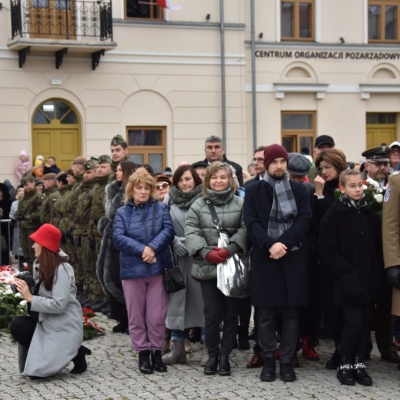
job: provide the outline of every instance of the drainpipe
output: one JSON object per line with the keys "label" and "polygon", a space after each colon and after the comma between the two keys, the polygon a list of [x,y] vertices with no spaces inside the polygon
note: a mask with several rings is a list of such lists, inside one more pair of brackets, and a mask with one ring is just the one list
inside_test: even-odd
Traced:
{"label": "drainpipe", "polygon": [[255,47],[255,7],[254,0],[251,0],[251,63],[252,85],[252,119],[253,141],[254,150],[258,147],[257,142],[257,124],[256,89],[256,70]]}
{"label": "drainpipe", "polygon": [[224,0],[220,0],[220,34],[221,56],[221,87],[222,105],[221,103],[222,109],[222,141],[226,153],[226,93],[226,84],[225,79],[226,81],[225,66],[225,43],[224,20]]}

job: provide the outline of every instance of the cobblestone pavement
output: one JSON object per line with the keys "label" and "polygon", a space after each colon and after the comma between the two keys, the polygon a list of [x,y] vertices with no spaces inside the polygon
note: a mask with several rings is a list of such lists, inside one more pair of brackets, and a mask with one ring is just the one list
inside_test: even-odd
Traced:
{"label": "cobblestone pavement", "polygon": [[[212,399],[216,400],[251,399],[328,399],[388,399],[392,400],[398,397],[400,385],[400,372],[395,365],[381,361],[375,349],[367,366],[373,381],[373,387],[364,387],[359,385],[348,387],[340,385],[336,378],[336,373],[325,369],[324,365],[333,350],[329,340],[322,340],[317,349],[321,357],[319,362],[308,361],[299,356],[301,367],[296,369],[298,380],[292,383],[284,383],[278,379],[272,383],[261,382],[259,378],[260,369],[250,370],[245,367],[253,352],[234,350],[231,357],[232,375],[228,377],[212,376],[205,376],[199,364],[202,352],[200,343],[195,345],[193,353],[189,354],[187,365],[168,366],[168,372],[163,374],[143,375],[138,372],[138,359],[135,353],[131,350],[129,337],[124,334],[114,334],[111,329],[115,322],[100,314],[93,319],[108,331],[106,335],[84,343],[92,350],[92,355],[88,357],[88,371],[78,376],[70,374],[71,364],[59,374],[50,378],[35,381],[19,375],[17,368],[16,344],[12,342],[8,334],[0,334],[0,369],[2,377],[0,383],[0,400],[17,399],[72,399],[120,400],[141,399]],[[69,344],[64,342],[61,346]]]}

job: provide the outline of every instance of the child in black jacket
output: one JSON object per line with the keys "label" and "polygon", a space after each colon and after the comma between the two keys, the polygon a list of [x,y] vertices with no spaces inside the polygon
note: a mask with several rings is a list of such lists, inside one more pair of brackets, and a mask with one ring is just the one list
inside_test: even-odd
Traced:
{"label": "child in black jacket", "polygon": [[366,372],[363,361],[367,342],[371,326],[372,307],[379,287],[379,275],[383,268],[383,263],[381,233],[381,220],[377,213],[370,208],[364,197],[362,177],[358,171],[352,170],[346,170],[341,173],[339,180],[340,197],[326,213],[321,222],[320,229],[320,256],[321,264],[333,275],[334,283],[333,305],[340,308],[343,314],[344,324],[340,344],[340,351],[341,359],[337,374],[340,383],[347,385],[354,385],[356,380],[361,385],[372,385],[372,380]]}

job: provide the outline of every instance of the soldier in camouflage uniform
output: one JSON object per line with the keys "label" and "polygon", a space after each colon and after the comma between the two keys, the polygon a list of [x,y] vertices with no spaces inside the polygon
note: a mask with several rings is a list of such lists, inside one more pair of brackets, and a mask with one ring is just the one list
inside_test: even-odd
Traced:
{"label": "soldier in camouflage uniform", "polygon": [[[65,241],[64,233],[60,227],[61,215],[60,205],[62,204],[61,198],[73,187],[68,185],[67,176],[66,172],[59,172],[56,177],[56,183],[59,195],[54,203],[52,215],[52,224],[56,226],[63,234],[62,243],[64,245]],[[64,248],[66,246],[61,246]]]}
{"label": "soldier in camouflage uniform", "polygon": [[117,167],[121,161],[129,159],[128,158],[128,147],[127,143],[124,138],[120,135],[115,135],[112,140],[110,146],[111,155],[112,161],[111,165],[113,172],[113,174],[110,180],[111,182],[114,178],[114,176]]}
{"label": "soldier in camouflage uniform", "polygon": [[[98,255],[100,251],[102,236],[98,229],[98,222],[105,214],[105,188],[109,181],[112,171],[111,165],[112,161],[109,155],[102,155],[97,160],[98,164],[97,171],[97,182],[94,186],[92,192],[92,206],[90,214],[89,229],[89,242],[91,251],[90,264],[90,268],[88,271],[88,279],[91,280],[91,290],[90,290],[93,301],[100,303],[93,306],[99,311],[105,310],[105,307],[108,303],[108,299],[103,290],[98,280],[96,272],[96,264]],[[103,304],[104,307],[100,308]]]}
{"label": "soldier in camouflage uniform", "polygon": [[47,223],[53,223],[53,219],[52,217],[54,204],[59,196],[59,192],[56,183],[56,173],[48,173],[43,176],[42,180],[44,188],[44,192],[45,196],[43,199],[42,204],[40,211],[40,219],[42,224]]}
{"label": "soldier in camouflage uniform", "polygon": [[67,172],[67,177],[68,185],[71,187],[64,196],[59,207],[61,213],[60,224],[60,229],[63,235],[63,241],[65,241],[66,252],[69,256],[70,262],[74,269],[75,277],[75,282],[77,289],[77,297],[79,301],[82,294],[83,296],[83,278],[81,270],[81,264],[80,249],[75,245],[73,231],[76,223],[75,214],[78,203],[78,198],[83,180],[83,165],[86,161],[86,157],[80,156],[73,160],[70,168]]}
{"label": "soldier in camouflage uniform", "polygon": [[93,193],[93,188],[97,182],[97,161],[90,159],[83,166],[83,181],[78,198],[78,205],[75,212],[75,218],[76,222],[73,234],[74,235],[75,245],[80,249],[81,255],[81,271],[83,282],[83,289],[89,300],[83,304],[92,309],[96,305],[100,302],[98,300],[91,291],[91,285],[93,281],[91,278],[92,273],[91,270],[91,265],[96,262],[91,259],[97,257],[93,248],[95,245],[90,234],[89,224],[92,207]]}
{"label": "soldier in camouflage uniform", "polygon": [[41,196],[37,191],[35,185],[35,178],[31,175],[23,178],[21,183],[23,184],[25,192],[23,197],[19,201],[18,208],[14,218],[18,221],[20,230],[20,240],[24,258],[28,265],[30,271],[32,271],[33,262],[35,258],[34,251],[32,248],[34,242],[28,237],[41,226],[40,215],[40,208],[42,203]]}

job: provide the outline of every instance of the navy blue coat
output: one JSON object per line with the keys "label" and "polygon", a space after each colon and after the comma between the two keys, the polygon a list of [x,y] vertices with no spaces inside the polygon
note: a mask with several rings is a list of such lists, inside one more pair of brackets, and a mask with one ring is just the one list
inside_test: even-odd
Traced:
{"label": "navy blue coat", "polygon": [[[131,199],[127,205],[118,209],[114,219],[113,230],[113,236],[114,246],[120,253],[120,276],[121,280],[141,278],[162,274],[164,267],[171,268],[172,264],[169,248],[175,234],[168,207],[166,204],[155,201],[150,201],[141,205],[135,205]],[[154,251],[156,255],[156,262],[152,264],[147,263],[142,260],[142,254],[146,246],[150,246]],[[154,221],[155,235],[153,232],[153,212],[155,206],[156,210]]]}
{"label": "navy blue coat", "polygon": [[[244,220],[248,234],[253,246],[251,260],[252,302],[255,307],[270,307],[303,306],[308,304],[308,271],[305,251],[302,247],[298,250],[290,251],[294,246],[300,246],[309,228],[312,216],[308,191],[305,185],[297,182],[290,181],[298,212],[292,226],[288,229],[276,240],[268,235],[268,224],[273,201],[273,188],[264,180],[247,187],[244,205]],[[278,260],[270,258],[269,248],[276,242],[281,242],[287,246],[288,250],[286,255]]]}

